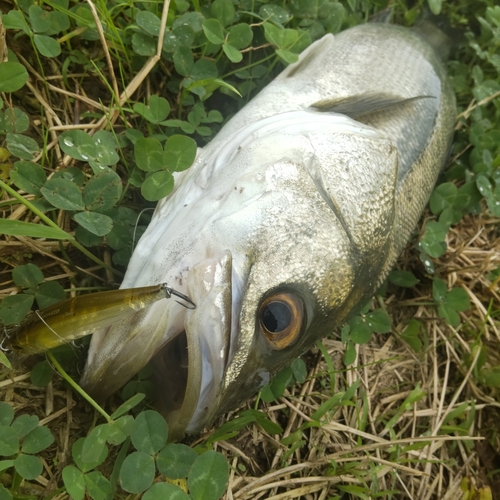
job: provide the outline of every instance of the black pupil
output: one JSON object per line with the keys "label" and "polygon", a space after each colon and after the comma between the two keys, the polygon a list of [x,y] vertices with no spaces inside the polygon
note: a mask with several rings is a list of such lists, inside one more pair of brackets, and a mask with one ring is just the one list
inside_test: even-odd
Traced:
{"label": "black pupil", "polygon": [[269,332],[276,333],[281,332],[287,328],[291,322],[292,316],[290,308],[284,302],[274,301],[267,304],[262,311],[261,320],[263,325]]}

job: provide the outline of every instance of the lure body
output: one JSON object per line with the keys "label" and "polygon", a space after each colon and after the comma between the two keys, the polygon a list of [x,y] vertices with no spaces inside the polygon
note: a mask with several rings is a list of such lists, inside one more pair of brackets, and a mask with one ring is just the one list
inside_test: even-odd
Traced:
{"label": "lure body", "polygon": [[13,350],[19,350],[31,354],[39,353],[90,334],[97,329],[108,327],[122,318],[130,317],[132,313],[145,308],[162,299],[168,298],[171,290],[164,284],[145,287],[106,291],[83,295],[68,299],[42,310],[30,313],[20,326],[15,329],[10,336]]}

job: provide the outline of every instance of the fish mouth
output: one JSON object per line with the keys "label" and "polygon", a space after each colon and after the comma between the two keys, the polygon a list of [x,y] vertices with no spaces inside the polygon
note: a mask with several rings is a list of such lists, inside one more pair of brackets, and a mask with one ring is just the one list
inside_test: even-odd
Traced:
{"label": "fish mouth", "polygon": [[234,302],[232,289],[233,277],[232,254],[228,251],[224,251],[197,262],[190,268],[182,291],[196,304],[196,309],[186,309],[171,299],[161,301],[112,327],[106,332],[100,332],[93,338],[81,384],[89,394],[99,400],[103,400],[122,386],[151,360],[154,368],[155,405],[165,417],[169,425],[169,440],[181,439],[186,432],[191,433],[199,431],[215,416],[223,391],[224,377],[230,354]]}

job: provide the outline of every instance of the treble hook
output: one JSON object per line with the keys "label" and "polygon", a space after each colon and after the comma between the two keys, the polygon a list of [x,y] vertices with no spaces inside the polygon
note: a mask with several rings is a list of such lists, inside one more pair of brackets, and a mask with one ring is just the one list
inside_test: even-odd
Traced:
{"label": "treble hook", "polygon": [[167,298],[171,298],[172,294],[173,295],[180,298],[189,304],[187,305],[177,300],[176,301],[177,303],[186,308],[192,310],[196,309],[196,305],[190,298],[164,283],[160,285],[162,289],[165,293]]}

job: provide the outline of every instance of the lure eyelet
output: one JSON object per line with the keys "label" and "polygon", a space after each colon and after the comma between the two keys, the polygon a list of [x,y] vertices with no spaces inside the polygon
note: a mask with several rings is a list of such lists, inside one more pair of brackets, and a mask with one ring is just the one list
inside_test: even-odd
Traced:
{"label": "lure eyelet", "polygon": [[281,350],[293,344],[296,340],[302,329],[304,314],[304,307],[302,301],[297,295],[287,292],[280,292],[267,297],[261,304],[258,311],[258,319],[261,331],[269,342],[271,347],[276,350]]}

